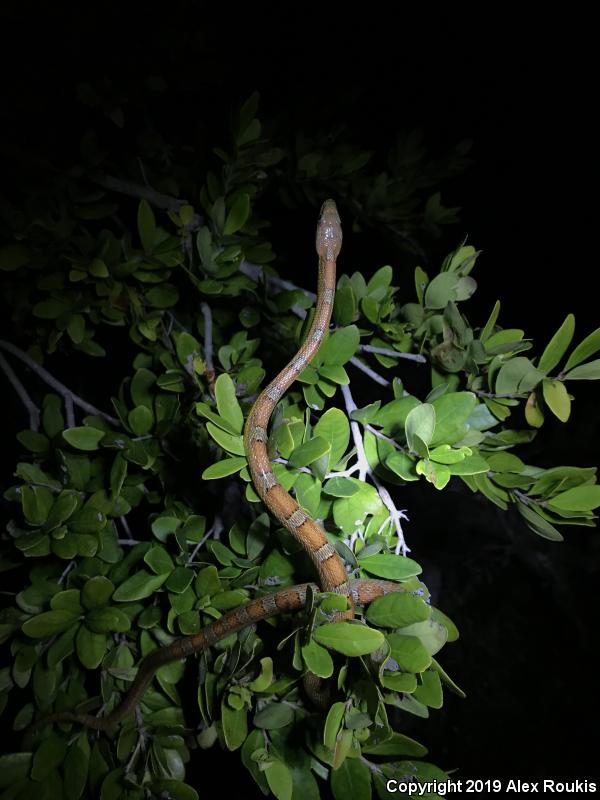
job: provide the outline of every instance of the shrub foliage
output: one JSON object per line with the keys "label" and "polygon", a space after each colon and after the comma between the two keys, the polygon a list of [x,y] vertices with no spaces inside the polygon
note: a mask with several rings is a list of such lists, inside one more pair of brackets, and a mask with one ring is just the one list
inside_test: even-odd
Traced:
{"label": "shrub foliage", "polygon": [[[128,691],[141,657],[179,637],[196,633],[219,615],[276,589],[314,578],[309,563],[290,536],[269,517],[252,487],[241,435],[245,417],[264,380],[296,351],[310,318],[315,295],[280,278],[260,210],[267,193],[291,208],[336,196],[346,225],[378,225],[415,255],[429,234],[456,220],[456,210],[443,208],[435,184],[461,167],[466,150],[459,148],[441,164],[431,165],[414,136],[398,140],[385,171],[376,172],[367,152],[339,141],[300,138],[289,148],[263,137],[254,95],[238,113],[230,148],[214,150],[214,164],[192,185],[160,140],[145,157],[152,186],[110,174],[115,165],[94,134],[83,137],[80,163],[49,178],[42,191],[2,207],[4,293],[14,337],[0,341],[1,367],[29,413],[29,426],[17,434],[21,455],[5,497],[12,510],[3,539],[2,569],[17,588],[0,617],[0,634],[10,652],[10,665],[0,670],[3,722],[20,736],[29,723],[52,710],[75,709],[108,714]],[[438,660],[438,651],[459,637],[453,621],[432,605],[417,562],[409,557],[397,497],[408,507],[410,483],[426,480],[439,490],[456,479],[504,510],[514,505],[530,529],[547,540],[560,540],[563,525],[592,525],[600,497],[594,469],[526,464],[516,453],[541,430],[546,415],[568,421],[576,381],[600,378],[600,329],[576,341],[572,314],[537,354],[523,330],[501,328],[500,303],[472,324],[461,309],[475,291],[476,249],[463,242],[434,269],[415,268],[413,286],[398,287],[392,266],[338,277],[332,328],[315,358],[277,407],[268,438],[278,479],[325,528],[353,577],[380,577],[402,583],[407,591],[377,599],[352,622],[330,622],[341,598],[311,592],[305,611],[247,628],[194,658],[162,666],[139,708],[112,737],[65,724],[45,727],[30,747],[0,758],[1,798],[178,798],[198,798],[198,791],[186,782],[186,766],[196,751],[219,747],[236,752],[261,790],[283,800],[318,798],[327,781],[335,798],[386,796],[386,779],[443,780],[446,773],[426,760],[426,748],[400,731],[406,714],[424,717],[442,705],[444,691],[463,694]],[[315,708],[303,692],[301,677],[307,670],[331,681],[334,694],[329,709]],[[53,365],[70,356],[85,365],[87,380],[56,378]],[[358,408],[351,386],[360,377],[371,400]],[[181,683],[186,669],[193,673],[198,692]],[[116,126],[124,123],[113,107],[105,108]],[[92,88],[81,89],[93,106]]]}

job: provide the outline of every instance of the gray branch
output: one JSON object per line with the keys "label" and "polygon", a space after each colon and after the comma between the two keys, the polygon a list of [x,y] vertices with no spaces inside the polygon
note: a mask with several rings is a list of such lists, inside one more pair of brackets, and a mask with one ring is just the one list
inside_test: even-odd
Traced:
{"label": "gray branch", "polygon": [[204,320],[204,358],[206,365],[207,371],[214,371],[213,354],[213,344],[212,329],[213,325],[211,308],[206,302],[202,302],[200,307]]}
{"label": "gray branch", "polygon": [[29,415],[29,426],[32,431],[39,432],[40,415],[40,411],[29,395],[24,386],[14,372],[9,364],[0,352],[0,367],[4,372],[27,411]]}
{"label": "gray branch", "polygon": [[420,363],[426,363],[426,359],[423,355],[396,351],[396,350],[369,345],[360,345],[360,351],[379,354],[395,358],[410,360]]}
{"label": "gray branch", "polygon": [[[145,199],[153,206],[175,212],[179,211],[181,207],[188,204],[187,200],[174,197],[160,192],[149,186],[144,186],[132,181],[119,178],[99,172],[94,172],[89,175],[90,180],[106,189],[122,194],[140,199]],[[185,227],[189,230],[198,230],[205,222],[199,214],[194,214],[192,221]]]}
{"label": "gray branch", "polygon": [[34,372],[47,384],[61,395],[66,401],[70,401],[89,414],[102,417],[116,427],[120,427],[121,424],[118,419],[98,409],[74,393],[67,387],[59,381],[43,367],[33,360],[30,356],[15,345],[7,341],[0,339],[0,348],[12,354],[24,363]]}

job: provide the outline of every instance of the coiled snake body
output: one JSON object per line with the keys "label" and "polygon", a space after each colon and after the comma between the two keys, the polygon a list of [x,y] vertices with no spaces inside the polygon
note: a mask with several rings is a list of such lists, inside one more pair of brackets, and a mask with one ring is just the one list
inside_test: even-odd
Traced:
{"label": "coiled snake body", "polygon": [[100,731],[111,731],[136,707],[160,666],[204,650],[229,635],[255,623],[278,614],[298,611],[305,606],[309,586],[315,591],[329,591],[345,595],[350,603],[348,611],[339,613],[337,618],[353,617],[353,605],[364,605],[389,592],[403,591],[402,585],[379,579],[348,581],[344,564],[322,529],[281,486],[274,475],[267,451],[267,427],[276,404],[301,371],[314,357],[319,348],[330,321],[335,291],[336,260],[341,248],[342,237],[340,221],[334,201],[328,199],[323,205],[317,228],[316,244],[319,261],[318,293],[314,319],[304,343],[289,363],[257,398],[248,417],[244,432],[244,443],[253,482],[262,500],[272,513],[299,541],[314,563],[321,585],[303,584],[286,588],[253,600],[225,614],[196,634],[180,638],[146,656],[140,664],[135,680],[120,705],[106,716],[101,717],[69,711],[50,713],[33,722],[25,732],[26,744],[45,724],[53,722],[73,722]]}

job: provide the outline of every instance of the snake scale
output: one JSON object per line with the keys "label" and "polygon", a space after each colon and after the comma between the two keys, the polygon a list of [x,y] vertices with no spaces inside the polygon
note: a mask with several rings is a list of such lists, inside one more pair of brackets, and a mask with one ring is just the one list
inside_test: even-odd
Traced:
{"label": "snake scale", "polygon": [[253,481],[260,497],[279,522],[286,527],[303,547],[312,561],[319,577],[320,584],[303,584],[285,588],[258,598],[228,612],[196,634],[183,637],[148,654],[140,663],[135,680],[120,705],[109,714],[102,717],[71,711],[61,711],[48,714],[33,722],[25,732],[25,742],[30,743],[34,735],[49,722],[73,722],[98,731],[112,731],[138,705],[157,671],[161,666],[205,650],[227,636],[261,620],[283,613],[295,612],[305,607],[308,590],[334,592],[348,597],[349,610],[337,613],[337,619],[352,618],[354,605],[365,605],[389,592],[404,591],[400,584],[378,579],[348,581],[344,563],[322,529],[298,504],[276,479],[267,450],[267,428],[277,402],[317,352],[329,325],[335,292],[336,260],[341,248],[342,237],[340,221],[334,200],[326,200],[322,207],[317,229],[316,246],[319,259],[318,293],[314,318],[304,342],[294,357],[257,398],[248,416],[244,431],[244,444]]}

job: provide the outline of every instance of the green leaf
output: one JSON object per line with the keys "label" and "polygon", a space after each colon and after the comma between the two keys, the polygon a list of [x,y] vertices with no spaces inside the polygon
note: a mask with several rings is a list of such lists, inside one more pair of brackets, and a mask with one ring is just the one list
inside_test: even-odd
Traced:
{"label": "green leaf", "polygon": [[428,753],[427,748],[422,745],[413,739],[401,733],[393,732],[390,738],[376,744],[369,745],[368,741],[362,746],[362,752],[366,754],[385,756],[402,756],[423,757]]}
{"label": "green leaf", "polygon": [[336,324],[340,326],[347,326],[355,320],[357,313],[356,299],[353,290],[349,284],[344,286],[338,286],[335,294],[333,314]]}
{"label": "green leaf", "polygon": [[397,581],[401,581],[420,574],[422,570],[421,566],[415,561],[409,558],[400,555],[390,554],[376,554],[378,555],[366,556],[358,559],[360,567],[376,576]]}
{"label": "green leaf", "polygon": [[391,656],[399,665],[404,672],[420,673],[430,665],[431,661],[431,656],[418,637],[410,635],[405,635],[401,633],[393,633],[386,636],[391,648]]}
{"label": "green leaf", "polygon": [[242,457],[233,457],[224,459],[213,464],[205,469],[201,476],[203,480],[213,480],[228,476],[237,472],[247,465],[247,459]]}
{"label": "green leaf", "polygon": [[438,709],[442,707],[443,703],[443,694],[441,684],[440,677],[437,671],[427,670],[421,674],[421,682],[413,694],[415,699],[427,706]]}
{"label": "green leaf", "polygon": [[577,366],[564,375],[564,380],[595,380],[600,379],[600,359],[596,359],[596,360]]}
{"label": "green leaf", "polygon": [[226,373],[223,373],[217,377],[215,384],[215,395],[218,411],[220,416],[229,423],[235,433],[241,433],[243,428],[244,420],[243,413],[237,399],[235,386],[230,376]]}
{"label": "green leaf", "polygon": [[[357,526],[364,524],[365,518],[369,515],[374,515],[382,511],[384,507],[375,487],[371,485],[354,478],[348,479],[358,488],[357,492],[350,497],[346,497],[335,501],[333,510],[335,523],[340,527],[345,534],[350,535],[356,530]],[[299,502],[310,511],[310,504],[303,501],[298,497]],[[296,484],[297,493],[300,480]]]}
{"label": "green leaf", "polygon": [[105,606],[110,600],[115,589],[114,584],[108,578],[98,575],[87,580],[82,589],[81,594],[81,601],[83,606],[89,610]]}
{"label": "green leaf", "polygon": [[545,372],[534,367],[531,361],[527,357],[519,356],[510,359],[502,365],[496,377],[495,388],[497,394],[502,395],[515,395],[530,391],[535,388],[545,376]]}
{"label": "green leaf", "polygon": [[154,416],[151,410],[144,406],[138,406],[129,412],[127,421],[134,434],[141,436],[147,434],[151,431],[154,424]]}
{"label": "green leaf", "polygon": [[145,570],[140,570],[119,586],[114,593],[113,600],[122,602],[139,600],[150,596],[166,581],[170,573],[154,575]]}
{"label": "green leaf", "polygon": [[164,283],[159,286],[157,286],[147,291],[145,296],[147,301],[152,307],[160,309],[169,308],[175,305],[179,298],[179,293],[177,289],[173,284]]}
{"label": "green leaf", "polygon": [[31,752],[22,752],[6,754],[0,756],[0,789],[4,789],[28,777],[31,764],[32,756]]}
{"label": "green leaf", "polygon": [[[534,391],[530,393],[525,406],[525,419],[530,426],[536,428],[540,428],[544,421],[544,415],[538,399],[538,391]],[[505,417],[510,415],[506,413]],[[490,402],[488,399],[486,402]]]}
{"label": "green leaf", "polygon": [[241,429],[237,422],[235,425],[230,422],[225,418],[214,413],[207,404],[200,402],[196,404],[196,412],[227,432],[235,435],[240,433]]}
{"label": "green leaf", "polygon": [[485,343],[489,338],[497,321],[500,310],[500,301],[496,301],[493,309],[486,323],[481,332],[480,337],[481,342]]}
{"label": "green leaf", "polygon": [[226,218],[223,230],[224,235],[230,235],[238,231],[245,225],[250,213],[250,199],[248,194],[243,193],[237,196]]}
{"label": "green leaf", "polygon": [[443,272],[433,278],[426,287],[424,298],[425,306],[430,309],[443,309],[449,301],[456,299],[456,290],[458,286],[460,278],[455,272]]}
{"label": "green leaf", "polygon": [[254,715],[253,724],[258,728],[267,729],[279,729],[285,727],[293,722],[294,718],[294,710],[289,705],[278,702],[270,702]]}
{"label": "green leaf", "polygon": [[330,452],[330,443],[325,439],[319,436],[316,436],[304,442],[299,446],[294,449],[288,460],[289,466],[295,468],[299,468],[307,466],[315,461],[325,454]]}
{"label": "green leaf", "polygon": [[35,526],[42,526],[47,521],[49,514],[54,502],[54,495],[45,487],[24,485],[20,487],[21,503],[24,516],[28,523]]}
{"label": "green leaf", "polygon": [[76,427],[64,430],[62,434],[64,439],[72,446],[80,450],[90,451],[97,450],[100,442],[105,435],[105,431],[92,427],[84,426],[82,427]]}
{"label": "green leaf", "polygon": [[131,626],[131,621],[127,614],[115,607],[105,607],[94,609],[87,614],[84,622],[88,629],[94,633],[123,632],[130,630]]}
{"label": "green leaf", "polygon": [[245,456],[245,451],[244,444],[242,436],[238,434],[231,435],[215,425],[211,422],[207,422],[206,427],[208,432],[211,436],[224,450],[237,456]]}
{"label": "green leaf", "polygon": [[344,328],[340,328],[333,333],[322,346],[320,355],[322,355],[323,363],[329,365],[343,365],[353,357],[358,349],[360,337],[358,328],[354,325],[350,325]]}
{"label": "green leaf", "polygon": [[166,582],[165,586],[168,591],[177,594],[183,594],[194,579],[194,572],[191,570],[183,566],[176,566]]}
{"label": "green leaf", "polygon": [[[387,265],[378,269],[369,280],[367,284],[367,293],[370,294],[377,292],[377,296],[379,297],[379,289],[387,290],[391,283],[393,276],[393,271],[391,266]],[[382,297],[386,295],[383,293]]]}
{"label": "green leaf", "polygon": [[68,335],[74,343],[78,344],[83,341],[85,334],[85,320],[83,316],[79,314],[75,314],[70,319],[67,328]]}
{"label": "green leaf", "polygon": [[332,704],[327,715],[324,727],[323,739],[324,746],[332,751],[335,746],[337,737],[340,730],[345,712],[345,703],[340,701]]}
{"label": "green leaf", "polygon": [[309,671],[322,678],[328,678],[332,676],[334,671],[334,666],[332,658],[328,651],[312,640],[307,645],[303,646],[301,651],[305,663]]}
{"label": "green leaf", "polygon": [[420,454],[420,445],[417,441],[416,437],[427,446],[430,443],[433,437],[436,421],[436,414],[434,406],[427,403],[423,403],[410,411],[406,418],[405,427],[405,431],[408,445],[411,450]]}
{"label": "green leaf", "polygon": [[348,419],[345,413],[339,409],[335,408],[330,408],[321,416],[314,428],[315,435],[324,439],[330,444],[330,451],[328,469],[334,467],[345,453],[348,446],[350,435],[350,427]]}
{"label": "green leaf", "polygon": [[279,800],[291,800],[293,788],[292,776],[288,767],[282,762],[278,760],[274,760],[265,770],[265,775],[270,789],[274,796]]}
{"label": "green leaf", "polygon": [[563,323],[547,345],[539,361],[539,369],[548,373],[557,366],[571,342],[574,333],[575,325],[575,319],[573,314],[569,314]]}
{"label": "green leaf", "polygon": [[64,522],[70,518],[79,505],[79,499],[74,492],[68,490],[62,492],[56,497],[47,517],[45,524],[45,529],[50,531],[61,526]]}
{"label": "green leaf", "polygon": [[105,633],[96,633],[89,630],[86,626],[82,625],[79,629],[76,638],[76,648],[79,659],[84,666],[88,669],[96,669],[101,662],[107,649],[107,638]]}
{"label": "green leaf", "polygon": [[25,430],[18,433],[16,437],[19,442],[26,448],[32,452],[37,453],[46,453],[49,448],[49,441],[47,437],[41,433],[29,430]]}
{"label": "green leaf", "polygon": [[90,750],[87,734],[84,732],[79,734],[73,743],[70,747],[64,762],[64,782],[65,800],[79,800],[82,796],[87,782],[89,766]]}
{"label": "green leaf", "polygon": [[403,627],[412,623],[425,620],[429,617],[430,611],[429,607],[422,598],[407,592],[393,592],[377,599],[370,604],[367,611],[367,620],[371,623],[380,627],[395,628]]}
{"label": "green leaf", "polygon": [[173,560],[163,545],[155,545],[148,550],[144,556],[144,561],[152,570],[157,575],[170,574],[174,567]]}
{"label": "green leaf", "polygon": [[50,736],[42,741],[34,754],[31,772],[31,778],[35,781],[41,782],[46,780],[52,771],[62,764],[67,752],[68,745],[67,740],[55,734],[50,734]]}
{"label": "green leaf", "polygon": [[314,633],[315,640],[320,644],[348,656],[358,656],[370,653],[377,649],[383,644],[384,638],[382,633],[361,624],[355,624],[348,622],[333,622],[318,627]]}
{"label": "green leaf", "polygon": [[118,452],[111,467],[110,478],[110,486],[113,497],[113,499],[117,499],[120,495],[128,470],[128,461]]}
{"label": "green leaf", "polygon": [[587,336],[573,351],[566,363],[565,370],[571,369],[595,354],[600,348],[600,327]]}
{"label": "green leaf", "polygon": [[258,677],[248,683],[248,688],[254,692],[264,692],[271,684],[273,680],[273,661],[271,657],[265,657],[260,659],[261,671]]}
{"label": "green leaf", "polygon": [[156,225],[153,211],[147,200],[142,199],[139,204],[138,208],[137,221],[138,232],[143,249],[147,253],[152,252],[156,238]]}
{"label": "green leaf", "polygon": [[347,478],[341,477],[329,479],[323,486],[323,491],[332,496],[337,497],[348,497],[354,495],[359,489],[352,481]]}
{"label": "green leaf", "polygon": [[334,800],[349,800],[350,797],[354,800],[371,800],[371,774],[367,765],[359,759],[355,758],[346,758],[337,770],[332,770],[330,780]]}
{"label": "green leaf", "polygon": [[554,508],[566,511],[590,511],[600,506],[600,485],[586,485],[572,488],[553,497],[547,503]]}
{"label": "green leaf", "polygon": [[423,305],[424,299],[424,293],[429,281],[428,275],[420,266],[416,266],[414,276],[415,287],[417,298],[420,304]]}
{"label": "green leaf", "polygon": [[526,522],[529,528],[538,535],[551,541],[563,541],[564,537],[560,533],[553,525],[543,518],[533,509],[521,502],[516,502],[517,509]]}
{"label": "green leaf", "polygon": [[193,358],[200,354],[201,350],[199,342],[190,334],[185,331],[178,333],[176,340],[176,350],[179,361],[189,372],[193,366]]}
{"label": "green leaf", "polygon": [[566,422],[570,416],[571,406],[571,401],[564,383],[558,380],[544,379],[542,385],[543,396],[547,405],[557,418],[562,422]]}
{"label": "green leaf", "polygon": [[59,609],[43,612],[22,624],[22,629],[24,633],[33,638],[48,638],[64,631],[77,621],[78,617],[71,612]]}
{"label": "green leaf", "polygon": [[247,713],[245,708],[237,709],[230,708],[223,697],[221,704],[221,720],[226,747],[231,751],[238,749],[243,743],[246,738],[248,732],[247,721]]}
{"label": "green leaf", "polygon": [[435,445],[443,443],[448,444],[453,444],[461,440],[468,431],[467,419],[471,416],[478,402],[476,396],[470,392],[451,392],[436,398],[432,403],[435,410],[435,429],[430,444]]}
{"label": "green leaf", "polygon": [[417,637],[430,655],[434,655],[441,649],[448,639],[448,630],[444,625],[431,618],[429,620],[412,624],[403,628],[401,631],[402,635]]}
{"label": "green leaf", "polygon": [[474,475],[489,472],[489,465],[485,459],[478,454],[474,454],[467,457],[461,461],[448,466],[451,475]]}

